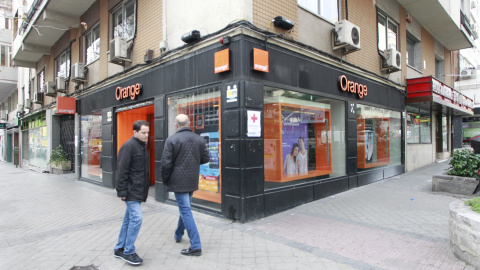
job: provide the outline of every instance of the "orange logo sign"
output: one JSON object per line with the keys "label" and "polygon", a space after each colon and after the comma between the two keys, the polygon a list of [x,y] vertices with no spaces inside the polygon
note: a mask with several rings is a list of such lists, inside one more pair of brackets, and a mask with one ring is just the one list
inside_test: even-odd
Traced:
{"label": "orange logo sign", "polygon": [[76,98],[70,97],[57,97],[57,113],[62,114],[76,114]]}
{"label": "orange logo sign", "polygon": [[214,58],[215,64],[214,62],[215,68],[215,74],[227,71],[229,71],[229,49],[225,49],[221,51],[215,53]]}
{"label": "orange logo sign", "polygon": [[254,48],[253,51],[253,69],[258,71],[265,72],[269,72],[269,58],[268,51],[261,50],[256,48]]}
{"label": "orange logo sign", "polygon": [[123,87],[125,88],[117,87],[116,89],[115,96],[116,94],[116,99],[119,100],[130,97],[133,100],[135,100],[136,96],[139,95],[142,87],[142,85],[138,83],[136,84],[131,86]]}
{"label": "orange logo sign", "polygon": [[345,75],[342,75],[338,78],[339,86],[343,91],[345,91],[353,93],[358,94],[359,97],[362,98],[367,95],[367,86],[353,81],[349,81]]}

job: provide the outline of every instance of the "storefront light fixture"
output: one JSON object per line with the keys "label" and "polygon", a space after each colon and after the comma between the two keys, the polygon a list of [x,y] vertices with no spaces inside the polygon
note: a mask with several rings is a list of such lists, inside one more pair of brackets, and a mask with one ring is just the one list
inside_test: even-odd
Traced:
{"label": "storefront light fixture", "polygon": [[221,37],[219,41],[220,44],[224,44],[225,45],[230,43],[231,41],[231,37],[229,36],[223,36],[225,37]]}
{"label": "storefront light fixture", "polygon": [[294,22],[285,18],[281,16],[276,16],[273,21],[275,26],[276,26],[285,30],[289,30],[293,28],[294,26]]}
{"label": "storefront light fixture", "polygon": [[182,35],[181,40],[186,43],[191,43],[196,41],[199,40],[201,36],[199,31],[197,30],[193,30],[189,32]]}

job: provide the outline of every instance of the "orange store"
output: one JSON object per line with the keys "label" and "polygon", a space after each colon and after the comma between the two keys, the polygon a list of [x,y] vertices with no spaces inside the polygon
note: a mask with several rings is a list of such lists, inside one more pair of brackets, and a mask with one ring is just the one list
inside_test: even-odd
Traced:
{"label": "orange store", "polygon": [[292,207],[403,173],[405,169],[404,89],[374,74],[361,73],[346,63],[338,66],[319,57],[314,58],[287,45],[265,44],[265,39],[239,33],[231,35],[229,44],[219,43],[189,48],[189,52],[174,61],[153,61],[137,69],[133,69],[122,78],[93,90],[81,92],[77,98],[79,102],[78,136],[82,151],[76,164],[80,178],[113,188],[115,184],[116,156],[121,145],[132,136],[132,123],[141,118],[151,124],[148,146],[150,154],[152,200],[174,203],[174,196],[167,192],[160,178],[159,165],[165,140],[176,131],[174,120],[177,114],[184,113],[190,117],[190,129],[203,138],[210,152],[210,162],[200,166],[199,190],[194,193],[193,206],[237,220],[246,221],[279,212]]}

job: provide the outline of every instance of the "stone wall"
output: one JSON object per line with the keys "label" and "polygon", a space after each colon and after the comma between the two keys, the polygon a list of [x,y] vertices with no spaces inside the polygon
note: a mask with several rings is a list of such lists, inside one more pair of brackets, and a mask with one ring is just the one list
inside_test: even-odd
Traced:
{"label": "stone wall", "polygon": [[459,259],[472,266],[476,269],[480,269],[480,214],[473,211],[470,206],[466,205],[464,201],[460,200],[457,200],[450,203],[450,223],[449,227],[450,237],[450,247],[454,255]]}

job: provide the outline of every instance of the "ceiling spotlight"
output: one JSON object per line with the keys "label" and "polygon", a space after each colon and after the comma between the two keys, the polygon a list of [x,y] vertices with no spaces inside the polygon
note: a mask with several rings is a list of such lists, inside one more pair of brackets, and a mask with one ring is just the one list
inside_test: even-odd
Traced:
{"label": "ceiling spotlight", "polygon": [[186,43],[191,43],[196,41],[200,39],[200,32],[198,30],[194,30],[192,31],[191,31],[182,35],[181,40],[185,42]]}
{"label": "ceiling spotlight", "polygon": [[279,27],[286,30],[289,30],[294,27],[294,22],[291,21],[281,16],[276,16],[273,21],[275,26]]}

